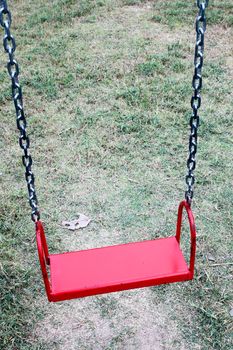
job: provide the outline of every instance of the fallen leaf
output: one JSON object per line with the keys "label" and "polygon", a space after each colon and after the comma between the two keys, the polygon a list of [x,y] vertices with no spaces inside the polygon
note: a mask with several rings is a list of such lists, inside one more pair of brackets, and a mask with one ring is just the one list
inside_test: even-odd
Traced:
{"label": "fallen leaf", "polygon": [[63,227],[73,231],[79,229],[87,227],[91,221],[86,215],[79,213],[77,214],[79,215],[78,219],[73,220],[69,221],[62,221],[62,225]]}
{"label": "fallen leaf", "polygon": [[215,257],[211,254],[208,254],[207,257],[208,260],[214,262],[215,261]]}
{"label": "fallen leaf", "polygon": [[231,308],[231,310],[229,312],[230,316],[233,317],[233,308]]}

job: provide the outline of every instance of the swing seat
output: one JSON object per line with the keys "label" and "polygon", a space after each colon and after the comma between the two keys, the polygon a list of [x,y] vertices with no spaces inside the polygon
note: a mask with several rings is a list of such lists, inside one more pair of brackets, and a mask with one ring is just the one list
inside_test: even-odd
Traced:
{"label": "swing seat", "polygon": [[[37,243],[40,262],[46,290],[49,301],[58,301],[129,289],[145,287],[167,283],[184,281],[193,279],[196,238],[195,226],[193,216],[190,208],[186,201],[182,201],[179,206],[178,213],[176,236],[146,241],[131,243],[66,253],[49,255],[43,228],[42,224],[39,220],[36,225]],[[182,219],[182,213],[185,206],[188,216],[191,235],[191,242],[190,263],[188,267],[180,247],[180,239]],[[50,281],[49,279],[46,266],[50,273]]]}

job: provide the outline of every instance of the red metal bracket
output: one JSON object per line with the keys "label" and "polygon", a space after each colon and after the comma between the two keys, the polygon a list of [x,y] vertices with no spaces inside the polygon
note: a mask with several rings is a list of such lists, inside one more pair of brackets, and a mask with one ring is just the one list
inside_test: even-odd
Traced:
{"label": "red metal bracket", "polygon": [[189,224],[190,230],[191,239],[190,258],[189,269],[192,277],[193,279],[194,271],[195,258],[196,250],[196,230],[194,218],[190,205],[189,205],[185,200],[180,203],[178,210],[178,215],[176,233],[176,238],[179,243],[180,243],[181,230],[182,226],[182,220],[183,210],[185,207],[188,217]]}
{"label": "red metal bracket", "polygon": [[36,238],[38,251],[39,259],[41,267],[43,279],[44,281],[46,291],[49,301],[51,301],[50,297],[51,295],[51,283],[50,283],[47,271],[46,265],[49,265],[49,254],[46,239],[44,232],[43,225],[41,221],[37,221],[36,224]]}

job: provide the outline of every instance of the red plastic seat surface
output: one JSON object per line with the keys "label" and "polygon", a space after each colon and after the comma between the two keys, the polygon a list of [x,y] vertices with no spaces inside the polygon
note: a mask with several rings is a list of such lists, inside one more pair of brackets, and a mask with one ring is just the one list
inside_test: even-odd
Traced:
{"label": "red plastic seat surface", "polygon": [[176,237],[170,237],[161,239],[119,245],[67,253],[50,255],[51,297],[53,301],[85,296],[134,288],[149,286],[164,283],[181,281],[193,278],[192,277],[179,246]]}

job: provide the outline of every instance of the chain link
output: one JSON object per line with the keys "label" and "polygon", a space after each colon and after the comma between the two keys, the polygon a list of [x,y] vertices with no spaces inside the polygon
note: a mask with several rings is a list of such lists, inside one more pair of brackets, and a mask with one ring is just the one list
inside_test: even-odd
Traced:
{"label": "chain link", "polygon": [[193,95],[191,99],[191,106],[193,111],[190,120],[189,152],[187,163],[188,172],[186,176],[186,183],[188,187],[185,193],[186,200],[190,206],[193,196],[193,186],[195,182],[194,171],[196,167],[197,138],[197,134],[199,123],[199,116],[198,111],[201,105],[201,97],[200,93],[202,86],[202,72],[204,52],[204,34],[206,30],[206,19],[205,10],[208,5],[208,0],[197,0],[197,7],[200,9],[196,18],[196,42],[194,56],[194,73],[192,82],[192,86],[194,90]]}
{"label": "chain link", "polygon": [[7,64],[7,68],[12,84],[12,96],[15,108],[16,114],[16,119],[17,127],[20,133],[19,140],[19,144],[23,152],[22,161],[25,168],[25,177],[27,184],[29,199],[29,203],[32,209],[31,216],[34,222],[40,219],[40,215],[38,209],[38,205],[36,193],[35,188],[35,178],[31,168],[32,166],[32,158],[29,153],[30,141],[26,131],[27,123],[24,112],[22,90],[18,79],[19,73],[19,66],[17,62],[14,57],[14,53],[16,49],[16,45],[15,40],[10,31],[11,23],[11,14],[8,8],[6,0],[0,0],[0,24],[4,30],[3,46],[5,51],[8,55],[9,59]]}

